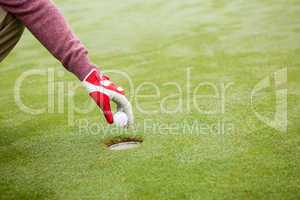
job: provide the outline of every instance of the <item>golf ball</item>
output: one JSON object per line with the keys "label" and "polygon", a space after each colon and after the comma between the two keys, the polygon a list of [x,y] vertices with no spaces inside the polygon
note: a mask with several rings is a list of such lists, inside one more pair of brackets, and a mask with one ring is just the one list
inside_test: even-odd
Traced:
{"label": "golf ball", "polygon": [[128,118],[126,114],[126,113],[119,111],[120,112],[116,112],[113,117],[114,117],[114,124],[119,127],[123,127],[127,126],[128,122]]}

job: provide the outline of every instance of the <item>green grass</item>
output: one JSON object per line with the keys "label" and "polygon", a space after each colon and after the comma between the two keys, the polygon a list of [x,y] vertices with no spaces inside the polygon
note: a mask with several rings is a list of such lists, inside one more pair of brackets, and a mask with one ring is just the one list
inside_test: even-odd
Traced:
{"label": "green grass", "polygon": [[[300,199],[300,193],[300,78],[300,6],[297,1],[289,0],[269,1],[265,0],[241,1],[210,0],[166,1],[161,0],[143,1],[134,0],[110,1],[57,0],[56,2],[82,41],[88,48],[93,62],[100,65],[103,70],[119,70],[129,74],[136,90],[144,82],[154,82],[160,89],[161,97],[142,97],[132,94],[131,99],[134,106],[137,125],[137,131],[125,132],[125,136],[137,135],[144,138],[142,146],[137,149],[119,152],[111,152],[105,148],[104,142],[120,134],[112,127],[107,127],[95,105],[89,114],[75,113],[73,119],[69,119],[70,106],[68,84],[76,81],[74,76],[66,72],[54,58],[26,31],[18,46],[0,66],[0,199],[185,199]],[[16,104],[14,97],[15,82],[25,70],[53,68],[55,75],[55,112],[35,115],[22,112]],[[181,112],[176,114],[160,113],[142,113],[137,108],[138,103],[143,109],[158,110],[162,99],[178,92],[176,88],[165,83],[174,81],[186,87],[186,75],[188,68],[191,72],[190,85],[194,90],[200,83],[208,82],[220,88],[222,84],[234,84],[226,90],[225,112],[220,114],[219,100],[211,96],[196,99],[202,110],[217,109],[218,113],[209,114],[199,113],[189,100],[187,92],[183,90]],[[257,119],[252,108],[265,116],[272,117],[275,111],[274,86],[259,94],[253,107],[250,100],[251,91],[258,82],[284,67],[288,69],[288,132],[284,133],[269,126]],[[47,107],[47,76],[35,76],[24,81],[21,90],[22,99],[26,105],[36,108]],[[85,107],[90,101],[84,89],[77,89],[75,103],[80,107]],[[163,129],[144,129],[145,119],[153,123],[178,127],[171,130]],[[204,130],[187,131],[183,125],[196,120],[203,124]],[[115,82],[128,89],[129,83],[123,77],[109,73]],[[58,111],[58,84],[64,84],[63,105]],[[215,125],[222,120],[226,126],[224,134],[220,134],[215,127],[208,131],[205,127]],[[179,102],[177,98],[169,98],[164,105],[169,109],[175,109]],[[90,131],[81,130],[79,122],[83,118],[93,125]],[[213,94],[214,90],[207,86],[197,92],[202,95]],[[155,94],[153,87],[145,86],[139,94]]]}

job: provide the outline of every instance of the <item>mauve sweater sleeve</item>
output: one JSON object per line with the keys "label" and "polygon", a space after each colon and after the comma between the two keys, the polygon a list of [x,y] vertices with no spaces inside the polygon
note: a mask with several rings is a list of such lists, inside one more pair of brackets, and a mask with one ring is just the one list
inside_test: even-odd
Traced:
{"label": "mauve sweater sleeve", "polygon": [[50,52],[54,56],[65,66],[65,68],[73,73],[81,80],[83,80],[90,70],[95,67],[91,63],[88,57],[88,52],[84,46],[71,30],[63,16],[51,0],[0,0],[0,6],[8,12],[17,17],[32,33]]}

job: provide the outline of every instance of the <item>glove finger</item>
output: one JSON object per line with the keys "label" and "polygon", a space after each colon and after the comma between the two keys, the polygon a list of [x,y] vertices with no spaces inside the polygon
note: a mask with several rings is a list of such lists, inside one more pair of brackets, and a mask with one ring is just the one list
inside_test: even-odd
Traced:
{"label": "glove finger", "polygon": [[114,123],[113,122],[113,115],[111,111],[110,100],[108,96],[102,93],[98,92],[93,92],[89,94],[94,100],[98,106],[102,109],[103,112],[107,122],[110,124]]}
{"label": "glove finger", "polygon": [[124,110],[122,106],[120,106],[122,105],[115,102],[117,105],[117,111],[120,112],[124,112]]}
{"label": "glove finger", "polygon": [[118,111],[122,111],[126,113],[128,117],[128,125],[130,126],[134,124],[134,118],[131,104],[125,96],[118,93],[114,93],[111,97],[112,101],[116,103],[117,105],[117,109]]}

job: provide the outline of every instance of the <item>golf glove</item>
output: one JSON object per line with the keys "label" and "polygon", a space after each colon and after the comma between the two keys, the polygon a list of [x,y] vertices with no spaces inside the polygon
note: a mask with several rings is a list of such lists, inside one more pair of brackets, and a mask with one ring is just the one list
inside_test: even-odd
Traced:
{"label": "golf glove", "polygon": [[128,126],[133,125],[134,119],[131,104],[125,96],[124,90],[120,87],[116,86],[113,82],[111,82],[108,76],[101,75],[97,69],[92,69],[84,79],[83,83],[89,93],[91,97],[101,109],[103,112],[107,122],[110,124],[114,123],[113,115],[110,104],[110,100],[117,104],[117,111],[121,111],[126,113],[128,118]]}

